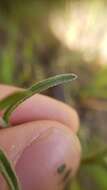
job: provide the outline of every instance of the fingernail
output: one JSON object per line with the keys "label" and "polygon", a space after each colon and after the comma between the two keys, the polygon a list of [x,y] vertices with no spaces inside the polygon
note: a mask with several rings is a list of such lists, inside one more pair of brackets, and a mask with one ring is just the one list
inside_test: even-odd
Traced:
{"label": "fingernail", "polygon": [[[71,136],[73,135],[69,135],[62,130],[56,128],[52,128],[44,132],[35,140],[28,146],[25,148],[23,152],[16,165],[16,171],[19,177],[21,184],[23,190],[36,190],[34,189],[41,190],[58,190],[62,189],[65,184],[64,179],[68,177],[67,176],[72,175],[71,171],[75,172],[73,171],[77,168],[78,162],[78,157],[79,151],[77,151],[75,146],[74,146],[76,138]],[[69,175],[67,173],[69,170]],[[65,175],[66,177],[64,178]]]}

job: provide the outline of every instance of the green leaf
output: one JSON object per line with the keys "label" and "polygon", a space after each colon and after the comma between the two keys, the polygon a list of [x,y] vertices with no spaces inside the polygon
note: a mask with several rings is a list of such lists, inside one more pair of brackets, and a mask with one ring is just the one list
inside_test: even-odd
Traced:
{"label": "green leaf", "polygon": [[60,74],[62,75],[57,75],[53,77],[51,77],[45,80],[41,81],[38,83],[30,87],[28,90],[31,91],[31,94],[39,93],[43,91],[48,89],[49,88],[54,87],[52,86],[57,86],[57,85],[69,82],[76,79],[78,77],[74,74]]}
{"label": "green leaf", "polygon": [[7,157],[4,152],[0,149],[0,171],[3,176],[5,179],[7,183],[10,190],[21,190],[19,185],[18,178],[16,176],[15,172],[12,167],[10,163],[7,158]]}
{"label": "green leaf", "polygon": [[7,126],[8,126],[9,118],[11,114],[16,108],[16,107],[30,97],[37,93],[39,93],[45,90],[46,90],[51,87],[61,84],[69,82],[77,78],[78,77],[74,74],[70,74],[72,73],[69,74],[65,74],[57,75],[53,77],[51,77],[45,80],[39,82],[32,86],[26,90],[25,96],[23,96],[20,100],[16,100],[16,102],[12,102],[14,103],[10,105],[5,112],[3,116],[3,119],[6,124],[7,122]]}
{"label": "green leaf", "polygon": [[0,110],[1,110],[8,107],[9,106],[23,98],[25,95],[26,91],[21,91],[19,92],[20,91],[13,93],[8,96],[4,98],[0,101]]}

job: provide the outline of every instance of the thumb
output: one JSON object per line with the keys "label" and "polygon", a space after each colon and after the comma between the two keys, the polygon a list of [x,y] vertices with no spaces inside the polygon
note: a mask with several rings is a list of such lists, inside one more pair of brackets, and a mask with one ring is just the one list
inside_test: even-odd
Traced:
{"label": "thumb", "polygon": [[[58,122],[54,121],[44,121],[42,120],[24,124],[3,130],[0,131],[0,145],[6,152],[9,158],[12,162],[15,167],[18,176],[20,180],[21,184],[23,190],[30,190],[28,189],[35,190],[62,190],[66,184],[66,183],[75,173],[79,165],[80,157],[80,145],[78,140],[76,136],[72,131],[62,124]],[[0,176],[0,189],[3,190],[7,189],[3,179]]]}

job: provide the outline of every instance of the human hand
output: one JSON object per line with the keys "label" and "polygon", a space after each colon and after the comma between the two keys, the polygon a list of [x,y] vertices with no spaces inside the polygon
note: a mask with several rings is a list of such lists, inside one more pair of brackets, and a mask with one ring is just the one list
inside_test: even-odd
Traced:
{"label": "human hand", "polygon": [[[80,145],[76,133],[78,129],[79,124],[78,117],[76,113],[73,109],[66,105],[58,101],[48,97],[41,95],[37,94],[30,98],[24,102],[13,112],[11,116],[10,121],[13,127],[5,129],[0,130],[0,145],[6,152],[9,158],[12,162],[15,167],[17,174],[19,177],[22,186],[22,190],[62,190],[69,178],[73,176],[77,170],[79,165],[80,159]],[[4,97],[17,90],[17,88],[8,86],[0,85],[0,100]],[[0,181],[0,189],[5,190],[6,186],[1,176]]]}

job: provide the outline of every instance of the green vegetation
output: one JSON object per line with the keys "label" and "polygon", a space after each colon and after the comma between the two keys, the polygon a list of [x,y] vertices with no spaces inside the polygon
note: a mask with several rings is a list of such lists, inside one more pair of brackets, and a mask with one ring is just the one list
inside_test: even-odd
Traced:
{"label": "green vegetation", "polygon": [[[77,23],[81,23],[79,27],[76,25],[78,31],[74,30],[75,31],[71,36],[68,32],[67,37],[75,36],[74,34],[79,34],[84,43],[81,43],[78,36],[76,36],[77,41],[71,46],[66,46],[65,40],[65,36],[62,37],[62,41],[55,35],[50,26],[50,17],[56,13],[63,15],[64,18],[68,18],[65,14],[68,10],[70,0],[65,1],[61,0],[55,1],[44,0],[36,1],[20,1],[7,0],[3,1],[0,1],[0,23],[1,21],[0,30],[0,83],[8,84],[26,88],[36,82],[60,73],[75,73],[78,75],[78,79],[71,85],[69,84],[65,86],[59,85],[58,87],[54,87],[45,92],[45,94],[66,102],[75,107],[79,114],[81,123],[80,122],[81,127],[79,132],[79,136],[83,149],[83,158],[87,163],[89,159],[89,164],[82,164],[74,180],[67,186],[68,190],[107,190],[107,157],[106,153],[102,154],[101,159],[96,161],[97,154],[106,152],[107,138],[107,81],[107,60],[103,60],[103,57],[100,57],[99,49],[104,48],[103,54],[106,49],[104,43],[107,30],[106,27],[106,2],[98,0],[90,1],[83,0],[79,1],[72,1],[71,12],[73,15],[73,20],[71,24]],[[25,96],[26,92],[18,93],[13,95],[15,102],[11,101],[11,97],[8,97],[9,104],[13,104],[21,99]],[[7,103],[3,100],[0,104],[1,109],[4,109]],[[81,44],[85,45],[86,43],[91,46],[91,51],[87,47],[81,47]],[[78,18],[84,18],[84,22],[78,20]],[[79,48],[74,48],[73,46],[79,45]],[[95,154],[95,163],[92,159]],[[75,6],[78,7],[77,11],[75,11]],[[73,39],[68,39],[67,43]],[[60,20],[56,15],[56,19]],[[85,40],[88,39],[88,44]],[[94,45],[90,44],[92,41]],[[83,8],[79,11],[79,8]],[[63,24],[59,26],[63,27]],[[56,24],[55,26],[57,31]],[[86,10],[84,10],[86,6]],[[86,19],[86,23],[84,23]]]}

